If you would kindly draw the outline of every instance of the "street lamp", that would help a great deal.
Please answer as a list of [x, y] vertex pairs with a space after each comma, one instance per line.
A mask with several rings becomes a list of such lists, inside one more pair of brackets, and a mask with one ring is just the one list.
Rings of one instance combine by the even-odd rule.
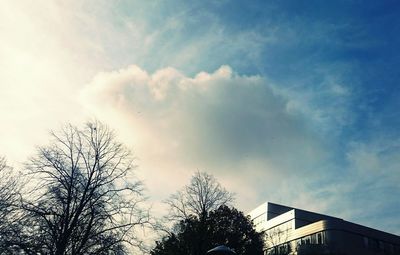
[[212, 249], [207, 252], [207, 255], [236, 255], [236, 253], [229, 248], [223, 245], [219, 246], [218, 246]]

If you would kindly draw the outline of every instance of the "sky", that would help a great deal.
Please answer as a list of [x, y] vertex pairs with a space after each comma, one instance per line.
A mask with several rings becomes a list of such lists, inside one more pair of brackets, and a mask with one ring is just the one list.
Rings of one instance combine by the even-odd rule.
[[398, 1], [348, 0], [344, 1], [284, 0], [254, 1], [214, 0], [194, 1], [172, 0], [128, 1], [122, 0], [26, 1], [0, 1], [0, 152], [14, 168], [19, 169], [37, 147], [49, 142], [49, 131], [59, 129], [64, 122], [79, 125], [95, 117], [113, 128], [121, 141], [131, 149], [136, 159], [137, 174], [147, 186], [147, 195], [156, 208], [161, 208], [160, 202], [189, 182], [193, 173], [198, 170], [213, 174], [228, 191], [236, 193], [236, 207], [246, 213], [263, 202], [269, 201], [327, 214], [400, 235], [400, 74], [397, 69], [400, 64], [400, 5]]

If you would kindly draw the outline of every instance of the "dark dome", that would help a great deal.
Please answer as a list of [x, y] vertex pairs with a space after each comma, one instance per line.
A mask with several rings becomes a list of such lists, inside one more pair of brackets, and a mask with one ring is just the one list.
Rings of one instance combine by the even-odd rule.
[[222, 245], [220, 246], [218, 246], [208, 251], [207, 254], [212, 255], [233, 255], [237, 254], [226, 246]]

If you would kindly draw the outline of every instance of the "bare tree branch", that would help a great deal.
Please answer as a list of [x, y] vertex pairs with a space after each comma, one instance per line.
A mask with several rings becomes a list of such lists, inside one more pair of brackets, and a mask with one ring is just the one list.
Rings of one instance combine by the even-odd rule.
[[131, 153], [120, 143], [115, 140], [114, 134], [109, 128], [98, 121], [88, 123], [82, 130], [69, 124], [58, 133], [51, 132], [52, 142], [49, 146], [39, 148], [37, 156], [32, 158], [28, 165], [28, 169], [33, 178], [42, 180], [42, 187], [37, 189], [24, 200], [23, 207], [32, 223], [31, 231], [38, 237], [32, 240], [33, 246], [40, 247], [39, 253], [60, 255], [65, 254], [108, 254], [113, 251], [122, 254], [126, 252], [126, 245], [139, 245], [141, 242], [135, 233], [137, 227], [149, 224], [149, 215], [145, 210], [141, 209], [141, 205], [145, 199], [143, 195], [143, 185], [140, 181], [127, 179], [133, 168]]
[[207, 216], [210, 211], [216, 209], [222, 205], [230, 205], [234, 199], [234, 195], [223, 188], [213, 176], [205, 172], [197, 171], [193, 176], [189, 185], [186, 186], [181, 190], [174, 194], [164, 202], [170, 207], [170, 214], [166, 217], [171, 220], [183, 220], [188, 219], [190, 215], [195, 216], [201, 219]]
[[20, 223], [21, 215], [19, 209], [19, 199], [20, 195], [21, 181], [18, 174], [14, 172], [12, 168], [8, 166], [6, 161], [4, 157], [0, 157], [0, 249], [1, 253], [5, 253], [10, 254], [17, 251], [18, 249], [16, 245], [20, 236], [21, 231], [21, 227]]

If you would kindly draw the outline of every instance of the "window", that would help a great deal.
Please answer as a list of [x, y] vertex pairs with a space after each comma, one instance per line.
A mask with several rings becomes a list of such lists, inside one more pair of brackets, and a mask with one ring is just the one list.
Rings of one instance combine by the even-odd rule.
[[384, 250], [384, 245], [383, 241], [379, 241], [379, 250], [382, 251]]
[[298, 247], [300, 247], [301, 243], [301, 239], [298, 239], [294, 242], [296, 242], [295, 246], [296, 244], [296, 249], [297, 251]]
[[311, 244], [317, 244], [316, 234], [312, 234], [310, 237], [311, 241]]
[[379, 244], [378, 240], [370, 238], [369, 237], [368, 242], [369, 248], [373, 250], [378, 250], [379, 248]]
[[321, 233], [317, 233], [317, 244], [323, 244], [322, 233], [320, 232]]
[[394, 247], [394, 253], [396, 254], [400, 254], [400, 246], [396, 245]]
[[384, 254], [388, 254], [389, 255], [394, 253], [393, 246], [392, 244], [388, 243], [384, 243]]
[[364, 246], [368, 248], [368, 238], [367, 237], [363, 237], [364, 242]]

